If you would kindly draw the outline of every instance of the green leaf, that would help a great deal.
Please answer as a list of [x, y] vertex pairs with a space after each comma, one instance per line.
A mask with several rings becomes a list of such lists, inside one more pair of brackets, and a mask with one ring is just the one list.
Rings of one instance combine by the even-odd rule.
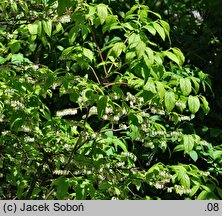
[[156, 35], [156, 30], [153, 26], [152, 24], [153, 23], [149, 24], [142, 27], [145, 28], [147, 30], [154, 36]]
[[132, 124], [130, 126], [131, 133], [130, 131], [128, 134], [132, 140], [134, 140], [140, 136], [140, 133], [138, 127]]
[[104, 4], [100, 4], [96, 6], [97, 10], [97, 13], [100, 20], [100, 22], [102, 25], [105, 21], [108, 15], [108, 13], [107, 6]]
[[200, 106], [200, 102], [198, 97], [197, 96], [193, 96], [191, 94], [188, 98], [188, 106], [191, 113], [194, 114], [199, 110]]
[[76, 1], [70, 0], [64, 0], [66, 1], [62, 0], [58, 0], [58, 6], [57, 11], [59, 16], [60, 16], [64, 13], [62, 12], [65, 12], [66, 8], [68, 8], [72, 6], [75, 2]]
[[55, 81], [55, 77], [54, 74], [49, 74], [44, 84], [44, 89], [46, 90], [50, 88], [48, 87], [52, 87], [51, 86], [54, 82]]
[[92, 61], [94, 58], [93, 52], [90, 50], [86, 48], [83, 48], [83, 55], [86, 57], [92, 62]]
[[[154, 62], [154, 53], [152, 49], [148, 47], [146, 47], [145, 53], [146, 53], [148, 58], [147, 58], [150, 63], [151, 64], [155, 63]], [[145, 65], [149, 66], [147, 67], [151, 67], [149, 65], [149, 63]]]
[[34, 24], [28, 24], [28, 29], [31, 35], [37, 35], [38, 33], [38, 24], [36, 23], [32, 23]]
[[196, 94], [198, 93], [200, 85], [199, 84], [197, 81], [198, 79], [196, 77], [192, 77], [191, 75], [190, 79], [192, 82], [194, 86], [194, 90]]
[[178, 55], [176, 55], [173, 53], [169, 51], [165, 51], [163, 52], [165, 56], [166, 56], [171, 60], [175, 62], [179, 67], [180, 65], [180, 61], [177, 56]]
[[49, 20], [47, 21], [44, 20], [42, 21], [43, 29], [48, 36], [51, 37], [52, 29], [52, 20]]
[[178, 145], [173, 149], [173, 153], [174, 152], [184, 151], [184, 145], [180, 144], [182, 145]]
[[165, 33], [167, 36], [170, 41], [170, 34], [169, 36], [170, 30], [170, 26], [167, 22], [163, 20], [159, 20], [160, 23], [164, 29]]
[[60, 177], [59, 177], [56, 181], [55, 185], [57, 186], [56, 195], [57, 199], [61, 200], [65, 199], [68, 192], [68, 183], [66, 178], [62, 176]]
[[14, 64], [19, 64], [23, 63], [24, 59], [24, 58], [23, 54], [19, 53], [20, 54], [13, 54], [11, 58], [11, 62]]
[[221, 200], [222, 196], [222, 189], [220, 187], [216, 187], [217, 192], [219, 195]]
[[153, 22], [153, 25], [155, 29], [158, 33], [162, 39], [164, 42], [165, 40], [165, 35], [166, 37], [165, 32], [162, 26], [155, 22]]
[[16, 118], [11, 124], [11, 128], [12, 128], [17, 131], [22, 125], [24, 122], [24, 118], [18, 117], [20, 118]]
[[45, 107], [45, 109], [40, 109], [40, 112], [42, 112], [42, 116], [49, 121], [50, 119], [51, 121], [51, 117], [50, 110], [49, 109]]
[[192, 89], [191, 82], [189, 78], [184, 78], [180, 79], [180, 87], [183, 94], [183, 95], [187, 96], [191, 93]]
[[150, 13], [151, 13], [156, 16], [160, 19], [161, 19], [161, 15], [157, 13], [150, 10], [147, 11]]
[[98, 117], [101, 118], [102, 118], [103, 114], [104, 115], [107, 104], [108, 99], [107, 96], [103, 95], [105, 96], [101, 96], [97, 102], [97, 107]]
[[11, 51], [13, 54], [17, 52], [21, 49], [20, 41], [16, 40], [12, 40], [11, 42], [10, 40], [9, 46], [11, 50]]
[[188, 195], [191, 197], [195, 195], [199, 189], [200, 187], [200, 185], [196, 185], [192, 187], [191, 190], [190, 194]]
[[178, 57], [180, 64], [178, 65], [182, 65], [184, 63], [185, 59], [184, 55], [183, 54], [179, 48], [171, 48], [171, 49], [176, 56]]
[[5, 63], [7, 60], [7, 58], [4, 58], [0, 56], [0, 65]]
[[145, 50], [146, 50], [146, 45], [143, 41], [139, 41], [136, 47], [136, 53], [139, 59], [142, 55], [143, 55]]
[[183, 141], [184, 149], [185, 153], [189, 153], [188, 154], [193, 150], [194, 144], [194, 137], [193, 139], [192, 135], [183, 135]]
[[168, 112], [172, 111], [175, 106], [176, 103], [175, 96], [174, 92], [169, 92], [168, 90], [165, 94], [164, 100], [166, 109], [168, 110], [166, 111], [170, 111]]
[[75, 26], [71, 28], [68, 35], [70, 45], [71, 43], [72, 45], [74, 41], [75, 41], [78, 34], [79, 27], [77, 26]]
[[183, 98], [182, 96], [180, 100], [178, 100], [176, 105], [180, 112], [182, 113], [186, 107], [187, 102], [187, 98], [185, 97]]
[[204, 96], [200, 96], [200, 98], [202, 102], [201, 106], [205, 114], [208, 114], [210, 110], [209, 104], [205, 97]]
[[218, 197], [216, 196], [215, 195], [213, 192], [209, 192], [205, 190], [201, 192], [196, 199], [199, 200], [212, 200], [210, 199], [218, 200]]
[[148, 81], [143, 87], [144, 90], [149, 91], [155, 94], [156, 92], [157, 94], [155, 83], [152, 81]]
[[195, 161], [196, 162], [198, 158], [198, 155], [196, 151], [192, 150], [189, 152], [190, 157], [194, 160], [192, 161]]
[[37, 21], [38, 28], [37, 29], [37, 33], [40, 38], [42, 36], [42, 32], [43, 26], [42, 25], [42, 21]]
[[157, 81], [156, 84], [157, 91], [160, 98], [161, 99], [163, 99], [165, 95], [165, 93], [166, 91], [162, 82]]
[[190, 189], [190, 180], [189, 176], [185, 173], [184, 172], [181, 176], [180, 182], [182, 186], [184, 186], [185, 189]]
[[132, 48], [136, 47], [139, 41], [141, 40], [139, 34], [134, 33], [130, 35], [128, 39], [129, 47]]
[[213, 151], [212, 156], [213, 160], [216, 160], [222, 156], [222, 151], [218, 150], [214, 150], [216, 151]]
[[117, 147], [119, 146], [124, 152], [128, 152], [126, 144], [124, 143], [119, 139], [113, 139], [113, 143], [116, 149], [117, 152]]
[[109, 57], [111, 55], [115, 57], [119, 57], [124, 50], [126, 46], [125, 45], [123, 42], [119, 42], [115, 43], [113, 47], [112, 47], [108, 53], [107, 57]]

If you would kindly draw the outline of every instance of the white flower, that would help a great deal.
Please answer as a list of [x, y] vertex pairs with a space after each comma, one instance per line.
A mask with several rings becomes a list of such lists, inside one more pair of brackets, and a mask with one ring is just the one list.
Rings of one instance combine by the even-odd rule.
[[67, 150], [68, 148], [69, 150], [70, 146], [69, 144], [65, 144], [64, 146]]
[[142, 130], [145, 131], [147, 130], [147, 125], [146, 124], [142, 124], [141, 127]]
[[13, 89], [6, 89], [5, 92], [7, 94], [12, 94], [16, 91]]
[[127, 114], [127, 110], [124, 108], [123, 107], [122, 112], [123, 115]]
[[105, 112], [107, 114], [109, 114], [113, 112], [112, 108], [108, 107], [106, 107]]
[[0, 117], [0, 122], [3, 122], [3, 120], [5, 116], [3, 113]]
[[133, 101], [130, 101], [130, 107], [132, 108], [134, 105]]
[[96, 133], [93, 133], [91, 136], [92, 139], [96, 138]]
[[62, 110], [56, 112], [56, 116], [60, 116], [73, 115], [77, 114], [77, 109], [71, 108]]
[[60, 22], [63, 23], [69, 23], [71, 21], [71, 17], [69, 15], [65, 15], [60, 17]]
[[200, 15], [199, 11], [195, 10], [193, 11], [192, 12], [193, 16], [199, 21], [203, 21], [203, 17]]
[[108, 115], [103, 115], [102, 119], [103, 117], [103, 120], [108, 120]]
[[39, 69], [39, 65], [32, 65], [32, 67], [34, 70], [38, 70]]
[[90, 115], [97, 114], [97, 107], [93, 106], [92, 108], [91, 106], [89, 113]]
[[29, 137], [25, 137], [24, 140], [26, 142], [34, 142], [36, 140], [34, 138], [27, 136]]
[[114, 116], [113, 119], [114, 121], [118, 122], [119, 120], [119, 116]]
[[82, 98], [83, 97], [79, 97], [78, 96], [77, 103], [81, 103], [83, 101]]
[[168, 189], [167, 187], [167, 192], [170, 193], [172, 193], [173, 189], [174, 188], [170, 187]]
[[22, 124], [21, 130], [24, 132], [31, 132], [31, 128], [27, 126], [23, 125]]
[[25, 108], [24, 104], [17, 100], [13, 100], [15, 101], [11, 101], [11, 105], [16, 109], [14, 110], [23, 109]]
[[143, 103], [144, 102], [144, 98], [143, 97], [139, 97], [139, 102]]
[[121, 129], [126, 130], [127, 130], [128, 127], [126, 126], [128, 125], [122, 124], [120, 126]]
[[7, 134], [11, 131], [3, 131], [1, 132], [2, 136], [8, 135]]

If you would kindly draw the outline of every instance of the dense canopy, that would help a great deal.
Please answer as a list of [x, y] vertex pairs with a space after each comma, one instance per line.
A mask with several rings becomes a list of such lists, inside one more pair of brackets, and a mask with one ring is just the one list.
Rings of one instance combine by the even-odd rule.
[[209, 4], [207, 0], [176, 2], [169, 0], [160, 1], [138, 0], [91, 0], [28, 0], [1, 0], [0, 5], [0, 167], [0, 199], [193, 199], [222, 199], [222, 167], [221, 124], [222, 120], [220, 67], [221, 63], [221, 4], [219, 0]]

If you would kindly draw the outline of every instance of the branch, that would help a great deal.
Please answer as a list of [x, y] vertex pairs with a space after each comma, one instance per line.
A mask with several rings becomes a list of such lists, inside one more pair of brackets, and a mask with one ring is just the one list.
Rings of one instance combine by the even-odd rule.
[[41, 164], [38, 168], [36, 173], [32, 181], [28, 192], [26, 196], [26, 199], [29, 200], [35, 187], [35, 185], [37, 181], [38, 177], [39, 178], [41, 171], [42, 173], [43, 166], [45, 162], [45, 158], [44, 158]]
[[91, 32], [92, 34], [93, 40], [95, 43], [100, 56], [101, 61], [103, 62], [103, 66], [106, 77], [108, 75], [107, 70], [106, 68], [104, 59], [100, 48], [96, 40], [96, 38], [94, 33], [91, 28]]
[[96, 78], [98, 83], [101, 84], [101, 83], [95, 71], [92, 66], [89, 65], [90, 69], [93, 71], [94, 75]]
[[114, 85], [119, 85], [123, 84], [124, 85], [128, 85], [128, 83], [126, 82], [115, 82], [111, 83], [102, 83], [106, 86], [103, 87], [108, 87]]
[[[71, 153], [68, 161], [66, 165], [65, 166], [64, 170], [67, 170], [74, 156], [74, 155], [79, 148], [80, 147], [88, 140], [83, 141], [85, 142], [82, 142], [83, 134], [84, 131], [86, 127], [87, 119], [88, 121], [89, 111], [90, 109], [88, 108], [85, 120], [84, 121], [84, 125], [83, 132], [82, 131]], [[53, 187], [47, 195], [46, 194], [45, 200], [47, 200], [51, 194], [55, 192], [55, 186], [53, 186]]]

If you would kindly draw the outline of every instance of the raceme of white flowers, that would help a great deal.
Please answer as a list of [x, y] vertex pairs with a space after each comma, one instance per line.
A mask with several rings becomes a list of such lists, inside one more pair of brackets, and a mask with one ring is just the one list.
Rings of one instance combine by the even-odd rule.
[[78, 111], [76, 111], [78, 110], [74, 108], [70, 108], [68, 109], [64, 109], [56, 112], [56, 116], [61, 116], [59, 117], [70, 115], [76, 115]]

